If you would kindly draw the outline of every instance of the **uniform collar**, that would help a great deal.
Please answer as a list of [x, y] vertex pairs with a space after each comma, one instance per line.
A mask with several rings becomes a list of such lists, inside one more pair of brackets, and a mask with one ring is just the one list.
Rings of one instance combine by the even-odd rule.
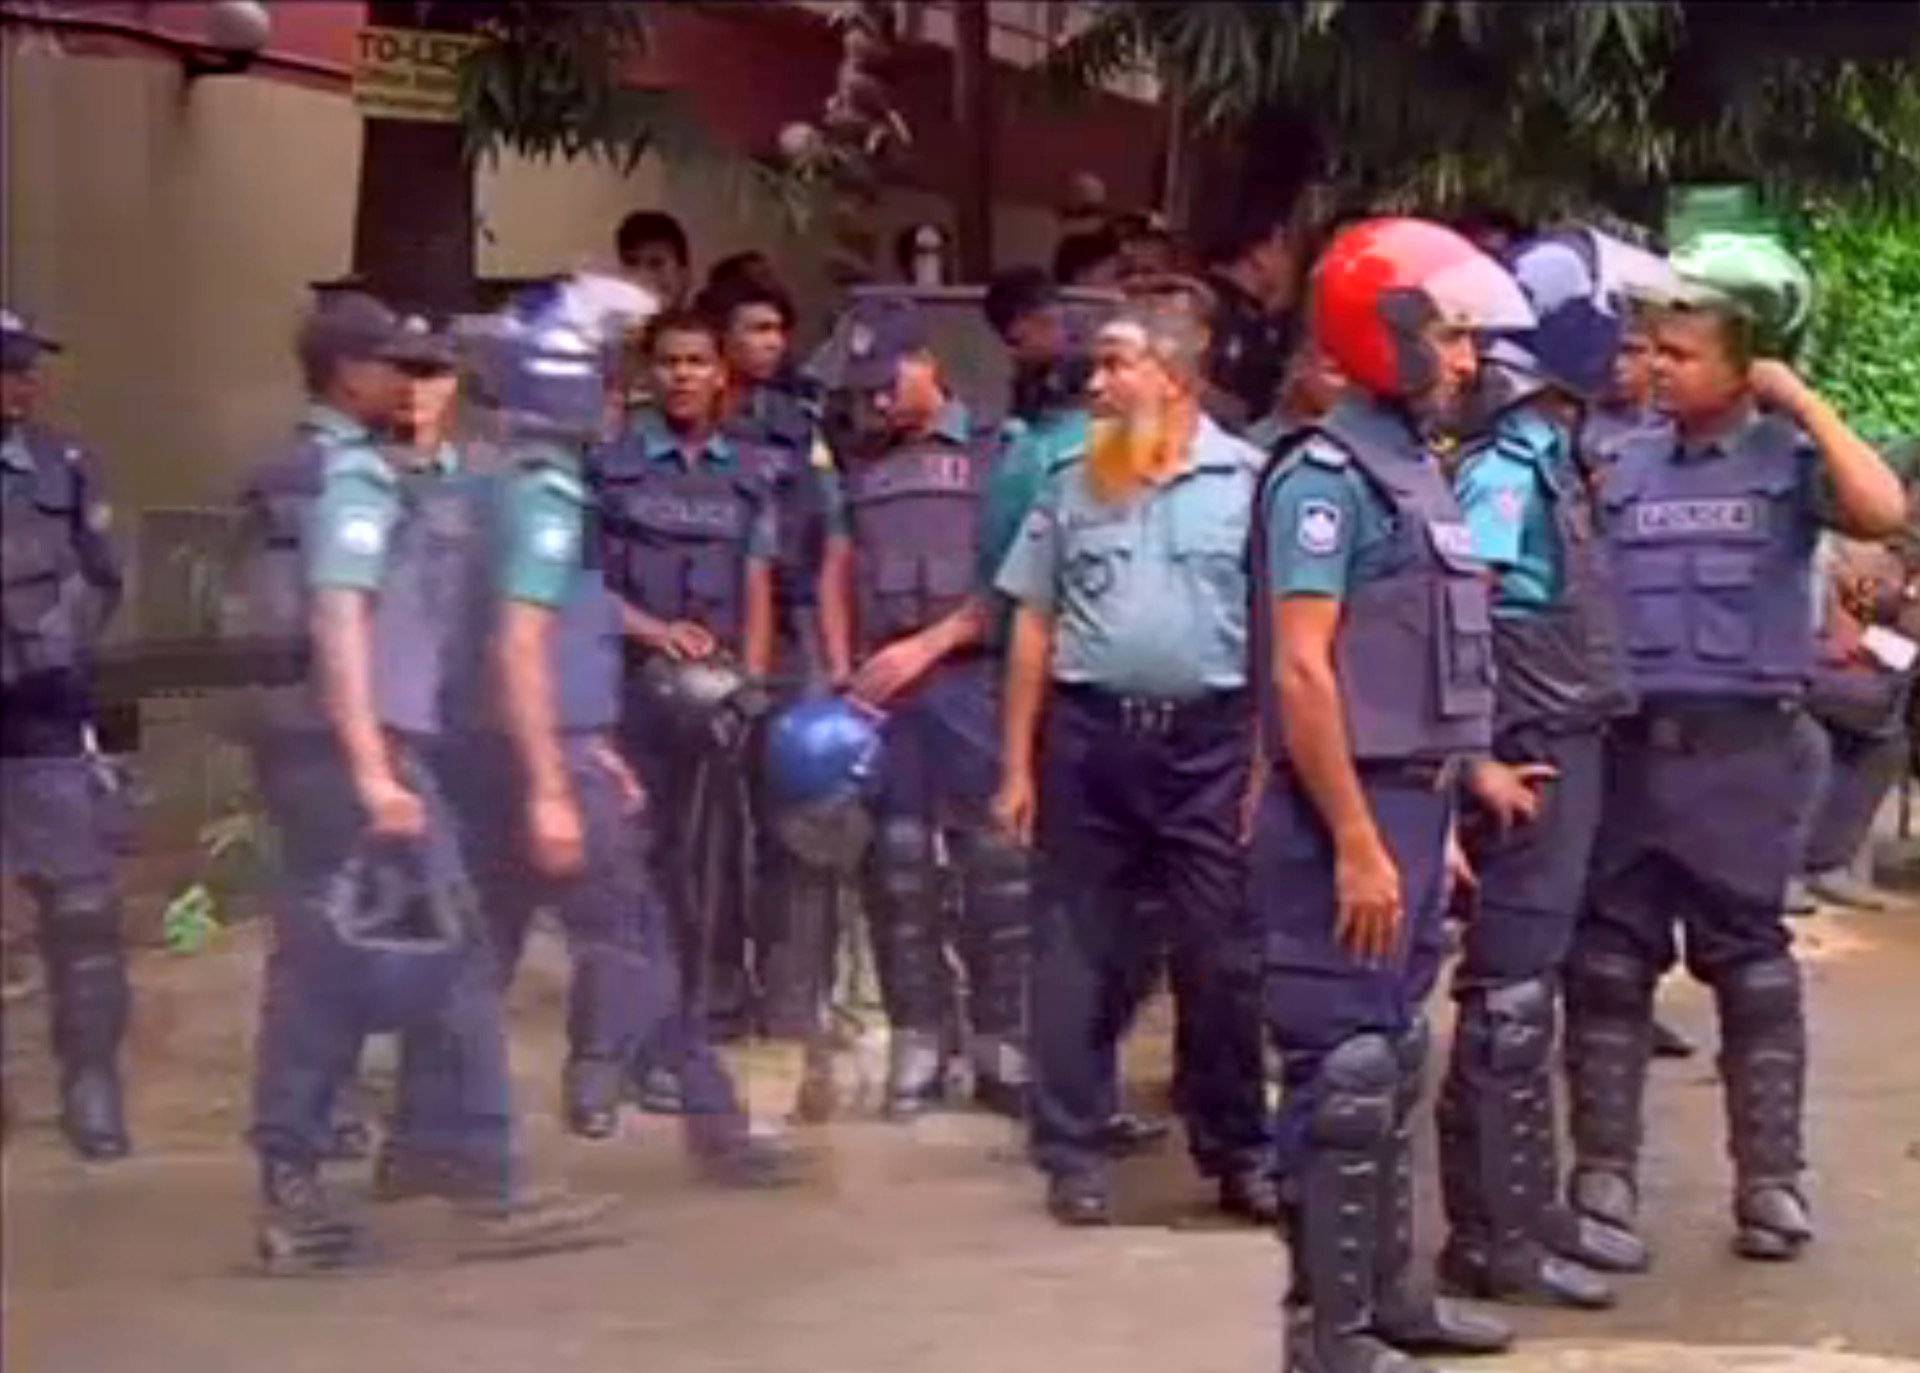
[[[651, 462], [680, 462], [685, 451], [679, 438], [673, 432], [658, 408], [648, 407], [638, 412], [634, 419], [632, 431], [641, 443], [643, 454]], [[734, 458], [734, 448], [722, 430], [717, 428], [707, 439], [699, 455], [708, 464], [721, 467], [730, 465]]]
[[364, 441], [372, 437], [368, 427], [337, 409], [322, 402], [314, 401], [309, 404], [301, 422], [304, 426], [337, 440], [346, 441]]
[[458, 451], [452, 443], [443, 441], [425, 461], [414, 463], [400, 463], [408, 471], [439, 476], [450, 476], [458, 473], [461, 465]]
[[1173, 477], [1169, 485], [1204, 472], [1236, 471], [1245, 465], [1245, 458], [1239, 444], [1209, 416], [1202, 412], [1197, 416], [1196, 426], [1190, 441], [1190, 460], [1187, 466]]
[[1702, 461], [1715, 457], [1731, 455], [1740, 449], [1749, 433], [1760, 420], [1759, 409], [1750, 399], [1742, 402], [1712, 433], [1690, 440], [1682, 438], [1675, 444], [1674, 455], [1676, 460], [1682, 462]]

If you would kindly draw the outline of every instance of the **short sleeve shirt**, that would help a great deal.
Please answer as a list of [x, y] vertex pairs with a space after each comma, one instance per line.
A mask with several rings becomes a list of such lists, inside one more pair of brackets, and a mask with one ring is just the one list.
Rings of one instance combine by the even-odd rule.
[[503, 492], [499, 586], [503, 598], [557, 610], [568, 602], [582, 569], [589, 500], [577, 458], [559, 445], [544, 445], [528, 452], [507, 480]]
[[1319, 597], [1344, 601], [1353, 589], [1384, 574], [1389, 569], [1397, 520], [1389, 503], [1329, 440], [1309, 437], [1297, 454], [1289, 456], [1267, 487], [1262, 510], [1270, 593], [1283, 597]]
[[1540, 475], [1540, 464], [1565, 463], [1574, 480], [1560, 430], [1535, 416], [1520, 413], [1502, 417], [1488, 443], [1466, 460], [1454, 487], [1477, 557], [1495, 571], [1494, 613], [1523, 615], [1549, 609], [1557, 600], [1562, 588], [1563, 568], [1550, 497]]
[[374, 592], [382, 584], [392, 535], [403, 511], [400, 479], [384, 457], [371, 431], [336, 410], [314, 405], [301, 423], [326, 449], [321, 492], [311, 512], [306, 543], [308, 582], [313, 587]]
[[1203, 416], [1195, 433], [1189, 469], [1165, 484], [1146, 488], [1122, 503], [1109, 504], [1093, 494], [1083, 462], [1059, 470], [1028, 514], [998, 574], [996, 588], [1020, 603], [1051, 613], [1055, 623], [1053, 677], [1062, 683], [1092, 685], [1121, 694], [1180, 699], [1245, 686], [1247, 665], [1247, 547], [1258, 454]]

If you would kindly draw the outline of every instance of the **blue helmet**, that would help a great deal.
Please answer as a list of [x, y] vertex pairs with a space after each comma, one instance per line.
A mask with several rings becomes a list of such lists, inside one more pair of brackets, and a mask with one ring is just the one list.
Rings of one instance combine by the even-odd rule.
[[880, 715], [838, 696], [805, 700], [786, 709], [772, 720], [766, 735], [766, 785], [776, 813], [775, 826], [783, 841], [804, 861], [814, 866], [846, 870], [858, 862], [872, 833], [864, 802], [878, 774], [881, 749]]
[[501, 413], [513, 435], [579, 442], [598, 438], [604, 420], [611, 353], [606, 339], [596, 327], [568, 316], [551, 293], [530, 296], [510, 310], [466, 321], [457, 333], [480, 398]]
[[415, 843], [367, 840], [335, 875], [321, 902], [329, 944], [326, 957], [336, 975], [327, 979], [359, 1002], [366, 1024], [381, 1030], [406, 1028], [438, 1015], [464, 965], [477, 916], [471, 889], [459, 874], [441, 871], [423, 846]]
[[1604, 394], [1636, 300], [1656, 300], [1670, 295], [1676, 279], [1672, 270], [1660, 257], [1596, 229], [1578, 227], [1554, 231], [1525, 243], [1512, 254], [1508, 266], [1532, 305], [1537, 323], [1505, 337], [1529, 358], [1538, 377], [1590, 400]]

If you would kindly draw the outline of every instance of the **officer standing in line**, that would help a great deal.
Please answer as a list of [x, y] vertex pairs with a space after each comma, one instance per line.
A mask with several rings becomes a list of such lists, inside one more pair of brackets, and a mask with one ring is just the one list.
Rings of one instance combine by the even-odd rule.
[[[1456, 495], [1477, 556], [1494, 570], [1493, 639], [1496, 670], [1492, 757], [1472, 766], [1467, 850], [1479, 880], [1451, 990], [1459, 1008], [1448, 1069], [1436, 1110], [1449, 1237], [1440, 1257], [1440, 1272], [1453, 1288], [1484, 1297], [1596, 1307], [1612, 1304], [1613, 1291], [1593, 1268], [1631, 1271], [1645, 1265], [1644, 1250], [1562, 1208], [1553, 1081], [1559, 968], [1571, 946], [1601, 809], [1606, 723], [1632, 708], [1616, 613], [1589, 486], [1574, 446], [1582, 405], [1606, 387], [1623, 327], [1623, 286], [1605, 275], [1610, 262], [1636, 250], [1587, 229], [1572, 229], [1537, 240], [1516, 252], [1511, 267], [1539, 318], [1536, 326], [1485, 348], [1456, 479]], [[1646, 271], [1672, 279], [1660, 260], [1642, 254]]]
[[[986, 651], [986, 615], [977, 578], [982, 494], [991, 468], [991, 449], [972, 433], [966, 408], [949, 396], [921, 314], [910, 301], [878, 300], [859, 304], [847, 328], [848, 360], [841, 380], [849, 423], [834, 446], [844, 459], [844, 510], [829, 511], [831, 537], [822, 576], [822, 621], [829, 672], [856, 700], [886, 713], [867, 896], [891, 1032], [886, 1111], [896, 1119], [910, 1118], [938, 1102], [945, 1084], [946, 1036], [953, 1004], [946, 951], [950, 938], [965, 965], [976, 1100], [1011, 1116], [1021, 1113], [1027, 1075], [1024, 1012], [1028, 886], [1028, 857], [996, 830], [989, 817], [999, 716], [993, 657]], [[943, 843], [962, 882], [960, 929], [947, 931], [936, 859]]]
[[714, 891], [689, 840], [698, 832], [733, 856], [745, 842], [738, 776], [724, 798], [715, 726], [727, 695], [771, 669], [775, 615], [774, 565], [779, 551], [773, 451], [722, 427], [728, 376], [719, 328], [706, 315], [673, 311], [654, 318], [643, 341], [656, 400], [633, 413], [623, 435], [600, 451], [593, 471], [609, 583], [621, 600], [626, 635], [650, 655], [629, 677], [625, 728], [628, 750], [660, 804], [660, 880], [675, 902], [689, 997], [724, 1031], [742, 1032], [754, 1011], [740, 863], [732, 860]]
[[1654, 982], [1676, 959], [1675, 915], [1684, 923], [1687, 969], [1712, 988], [1720, 1018], [1737, 1252], [1753, 1259], [1793, 1259], [1813, 1237], [1801, 1178], [1806, 1039], [1800, 975], [1781, 916], [1782, 895], [1799, 856], [1789, 837], [1805, 786], [1790, 743], [1814, 659], [1808, 580], [1820, 526], [1871, 539], [1902, 529], [1906, 502], [1897, 476], [1778, 356], [1791, 347], [1807, 315], [1811, 288], [1803, 269], [1768, 239], [1711, 233], [1673, 254], [1691, 297], [1655, 322], [1655, 395], [1676, 427], [1626, 444], [1604, 486], [1604, 507], [1627, 655], [1642, 709], [1618, 731], [1588, 904], [1567, 970], [1568, 1062], [1576, 1159], [1569, 1200], [1593, 1219], [1633, 1232], [1639, 1207], [1637, 1167]]
[[[1171, 911], [1169, 964], [1188, 1049], [1179, 1105], [1198, 1170], [1217, 1181], [1222, 1209], [1251, 1219], [1272, 1220], [1277, 1208], [1268, 1154], [1255, 968], [1243, 928], [1244, 868], [1238, 829], [1254, 735], [1246, 689], [1247, 533], [1257, 457], [1200, 412], [1209, 301], [1197, 282], [1132, 301], [1097, 334], [1089, 394], [1096, 418], [1086, 460], [1063, 470], [1031, 512], [998, 577], [998, 588], [1017, 603], [1007, 669], [1007, 699], [997, 816], [1020, 843], [1038, 838], [1040, 887], [1034, 913], [1032, 1150], [1049, 1181], [1049, 1211], [1065, 1225], [1105, 1225], [1112, 1219], [1106, 1133], [1117, 1107], [1116, 1040], [1138, 995], [1141, 961], [1159, 949], [1158, 931], [1142, 929], [1143, 895], [1158, 894]], [[1047, 742], [1037, 748], [1044, 706]]]
[[1649, 322], [1638, 303], [1628, 302], [1610, 382], [1596, 402], [1587, 408], [1580, 436], [1580, 447], [1590, 468], [1603, 473], [1624, 440], [1638, 431], [1665, 426], [1669, 421], [1652, 405], [1652, 374], [1653, 348]]
[[[497, 656], [506, 718], [520, 772], [510, 800], [546, 898], [556, 901], [575, 959], [569, 1106], [604, 1103], [609, 1112], [643, 1047], [681, 1080], [688, 1145], [702, 1171], [719, 1181], [751, 1186], [785, 1182], [787, 1158], [777, 1142], [754, 1135], [725, 1065], [691, 1015], [682, 989], [671, 922], [645, 864], [648, 836], [636, 822], [647, 797], [613, 741], [621, 720], [623, 630], [657, 632], [663, 647], [700, 648], [712, 632], [676, 619], [660, 626], [612, 593], [600, 565], [608, 549], [590, 535], [594, 502], [583, 479], [586, 448], [599, 432], [607, 373], [604, 341], [570, 326], [507, 316], [481, 344], [501, 403], [513, 465], [504, 501]], [[676, 413], [716, 362], [717, 342], [710, 328], [673, 314], [658, 320], [652, 340], [663, 377], [663, 403]], [[583, 1116], [584, 1133], [611, 1133]]]
[[1285, 1302], [1288, 1373], [1410, 1373], [1420, 1367], [1398, 1351], [1483, 1352], [1505, 1347], [1512, 1335], [1499, 1323], [1436, 1300], [1413, 1278], [1412, 1124], [1429, 1048], [1424, 1009], [1445, 950], [1443, 915], [1457, 854], [1452, 840], [1456, 768], [1489, 748], [1494, 707], [1493, 646], [1484, 573], [1443, 472], [1426, 448], [1420, 426], [1447, 418], [1475, 378], [1474, 330], [1526, 327], [1533, 316], [1513, 279], [1456, 233], [1420, 220], [1381, 219], [1352, 225], [1333, 240], [1314, 271], [1315, 334], [1350, 383], [1334, 410], [1277, 454], [1261, 491], [1254, 557], [1261, 608], [1252, 662], [1273, 766], [1254, 823], [1249, 892], [1264, 946], [1266, 1021], [1281, 1051], [1286, 1089], [1279, 1130], [1292, 1280]]
[[[437, 364], [433, 341], [402, 330], [393, 314], [369, 296], [347, 292], [320, 303], [304, 323], [297, 343], [312, 402], [290, 449], [259, 469], [243, 496], [255, 543], [241, 583], [252, 641], [312, 642], [312, 684], [269, 689], [251, 723], [258, 784], [282, 840], [283, 888], [263, 993], [251, 1141], [260, 1158], [263, 1199], [259, 1253], [276, 1271], [333, 1266], [358, 1256], [360, 1231], [321, 1186], [317, 1166], [332, 1144], [331, 1106], [371, 1030], [403, 1031], [398, 1113], [375, 1177], [379, 1200], [431, 1194], [463, 1203], [479, 1244], [549, 1243], [594, 1222], [608, 1202], [526, 1189], [513, 1156], [503, 1014], [486, 933], [472, 904], [438, 745], [449, 732], [478, 720], [487, 609], [476, 490], [434, 462], [409, 475], [389, 463], [378, 442], [404, 403], [403, 364]], [[419, 882], [436, 931], [361, 938], [361, 905], [391, 881]]]
[[8, 867], [39, 905], [38, 943], [48, 976], [53, 1048], [61, 1064], [61, 1128], [74, 1151], [89, 1162], [118, 1159], [130, 1151], [117, 1062], [131, 1002], [120, 931], [122, 914], [108, 843], [107, 802], [91, 742], [90, 657], [123, 589], [119, 560], [108, 536], [110, 516], [96, 459], [75, 440], [37, 421], [41, 358], [62, 348], [9, 309], [0, 313], [0, 496], [4, 505], [4, 585], [0, 587], [0, 627], [4, 632], [3, 674], [0, 678], [0, 758], [4, 758], [0, 827]]

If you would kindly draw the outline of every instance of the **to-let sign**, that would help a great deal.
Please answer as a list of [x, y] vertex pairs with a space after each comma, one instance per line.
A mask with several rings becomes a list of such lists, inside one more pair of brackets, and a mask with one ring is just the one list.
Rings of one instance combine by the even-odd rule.
[[465, 56], [487, 40], [479, 37], [423, 30], [365, 26], [357, 33], [352, 88], [356, 105], [366, 117], [435, 122], [455, 122], [458, 118], [458, 68]]

